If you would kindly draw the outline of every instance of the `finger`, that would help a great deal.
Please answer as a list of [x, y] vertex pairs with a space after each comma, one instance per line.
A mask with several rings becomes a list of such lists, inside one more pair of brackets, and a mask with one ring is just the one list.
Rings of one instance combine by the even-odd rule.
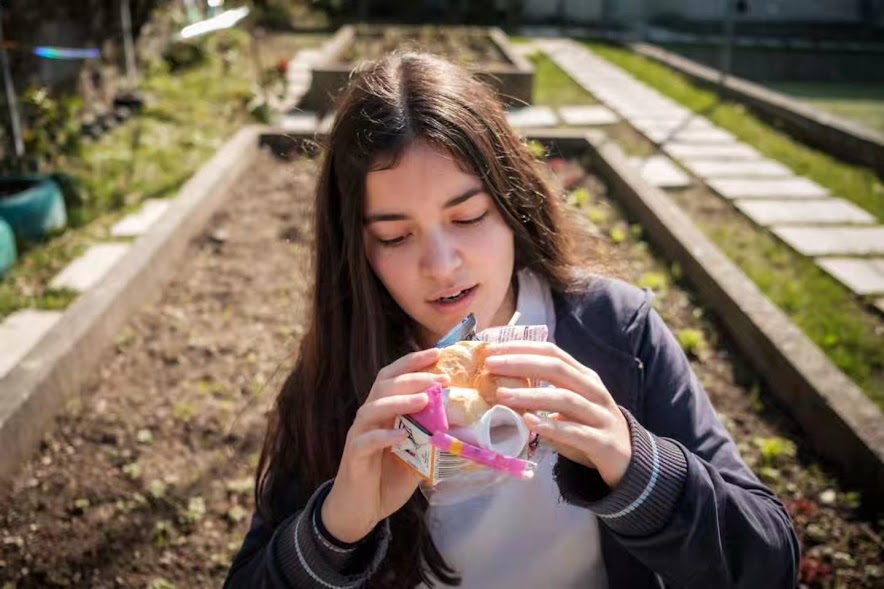
[[485, 368], [495, 375], [540, 380], [546, 381], [558, 387], [578, 392], [582, 395], [594, 401], [600, 402], [610, 397], [600, 379], [589, 369], [579, 370], [557, 357], [532, 354], [507, 354], [487, 358], [485, 362]]
[[365, 457], [375, 453], [388, 447], [394, 446], [407, 438], [407, 432], [403, 429], [377, 429], [362, 434], [354, 438], [350, 445], [355, 456], [360, 456]]
[[486, 353], [488, 357], [497, 355], [528, 354], [540, 355], [558, 358], [574, 368], [578, 370], [589, 370], [570, 355], [555, 344], [551, 342], [540, 342], [521, 340], [513, 340], [513, 341], [489, 344], [486, 348]]
[[439, 348], [430, 348], [425, 350], [410, 353], [403, 356], [380, 370], [378, 374], [378, 380], [386, 380], [407, 373], [419, 371], [435, 364], [438, 360], [440, 352]]
[[497, 390], [497, 401], [502, 404], [523, 411], [533, 411], [556, 412], [582, 424], [598, 427], [604, 423], [605, 410], [582, 396], [570, 390], [550, 387], [536, 388], [508, 388], [502, 387]]
[[437, 384], [444, 387], [450, 385], [450, 377], [446, 374], [437, 374], [426, 372], [413, 372], [386, 379], [377, 381], [369, 396], [369, 400], [377, 399], [394, 395], [406, 395], [424, 391]]
[[396, 416], [414, 413], [423, 409], [428, 404], [428, 395], [424, 393], [417, 393], [408, 395], [399, 395], [382, 398], [367, 402], [358, 410], [352, 428], [358, 436], [363, 432], [380, 428], [386, 428], [392, 423]]
[[593, 461], [592, 457], [602, 456], [602, 452], [612, 447], [610, 438], [604, 430], [562, 419], [556, 420], [539, 417], [531, 423], [526, 419], [530, 429], [546, 440], [558, 446], [565, 446], [571, 448], [576, 455], [572, 460], [582, 463]]
[[[571, 445], [548, 439], [544, 436], [540, 436], [543, 443], [553, 448], [558, 454], [578, 463], [584, 464], [592, 468], [596, 466], [582, 453]], [[526, 413], [522, 416], [529, 428], [533, 431], [536, 426], [541, 420], [539, 417], [531, 413]], [[554, 420], [558, 419], [553, 415], [549, 415], [549, 419]]]

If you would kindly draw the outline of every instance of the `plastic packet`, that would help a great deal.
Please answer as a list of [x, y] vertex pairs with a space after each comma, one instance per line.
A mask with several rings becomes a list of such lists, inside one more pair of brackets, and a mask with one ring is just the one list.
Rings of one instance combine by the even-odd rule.
[[[478, 420], [466, 427], [450, 428], [445, 410], [449, 396], [456, 393], [455, 389], [444, 389], [436, 385], [427, 391], [430, 399], [426, 408], [418, 413], [397, 418], [395, 427], [408, 430], [408, 438], [393, 448], [393, 453], [423, 477], [420, 487], [430, 504], [438, 505], [458, 503], [486, 493], [495, 486], [510, 480], [528, 480], [533, 477], [537, 464], [537, 436], [530, 433], [521, 416], [506, 406], [494, 405]], [[437, 343], [436, 347], [444, 348], [461, 341], [478, 340], [491, 343], [517, 340], [546, 341], [549, 329], [543, 325], [490, 328], [477, 333], [475, 317], [471, 314]]]

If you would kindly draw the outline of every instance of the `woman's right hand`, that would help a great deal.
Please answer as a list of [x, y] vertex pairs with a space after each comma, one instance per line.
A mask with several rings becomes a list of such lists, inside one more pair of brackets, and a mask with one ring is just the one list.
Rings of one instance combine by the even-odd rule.
[[321, 510], [322, 521], [329, 533], [342, 542], [354, 543], [368, 535], [378, 523], [400, 509], [414, 493], [421, 479], [416, 473], [386, 450], [407, 438], [405, 430], [392, 428], [396, 416], [417, 412], [424, 408], [429, 400], [425, 391], [435, 384], [449, 385], [449, 376], [421, 371], [432, 367], [438, 359], [440, 350], [433, 348], [408, 354], [380, 370], [365, 402], [358, 411], [348, 433], [337, 475]]

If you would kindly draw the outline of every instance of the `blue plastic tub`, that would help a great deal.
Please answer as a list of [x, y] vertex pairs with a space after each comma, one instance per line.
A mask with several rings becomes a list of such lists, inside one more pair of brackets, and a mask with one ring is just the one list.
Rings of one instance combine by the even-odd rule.
[[18, 239], [36, 241], [42, 239], [46, 234], [64, 228], [67, 222], [67, 217], [64, 199], [59, 186], [47, 176], [36, 175], [34, 176], [6, 177], [0, 178], [0, 217], [10, 225]]
[[15, 264], [17, 258], [17, 252], [15, 238], [13, 231], [7, 222], [0, 218], [0, 278]]

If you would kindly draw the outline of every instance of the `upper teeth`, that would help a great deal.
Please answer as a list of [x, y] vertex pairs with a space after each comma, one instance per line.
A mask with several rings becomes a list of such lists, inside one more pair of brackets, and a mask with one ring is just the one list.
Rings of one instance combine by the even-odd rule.
[[462, 295], [465, 291], [466, 290], [461, 290], [463, 291], [460, 291], [454, 295], [449, 296], [445, 297], [439, 297], [444, 300], [449, 300], [454, 299]]

